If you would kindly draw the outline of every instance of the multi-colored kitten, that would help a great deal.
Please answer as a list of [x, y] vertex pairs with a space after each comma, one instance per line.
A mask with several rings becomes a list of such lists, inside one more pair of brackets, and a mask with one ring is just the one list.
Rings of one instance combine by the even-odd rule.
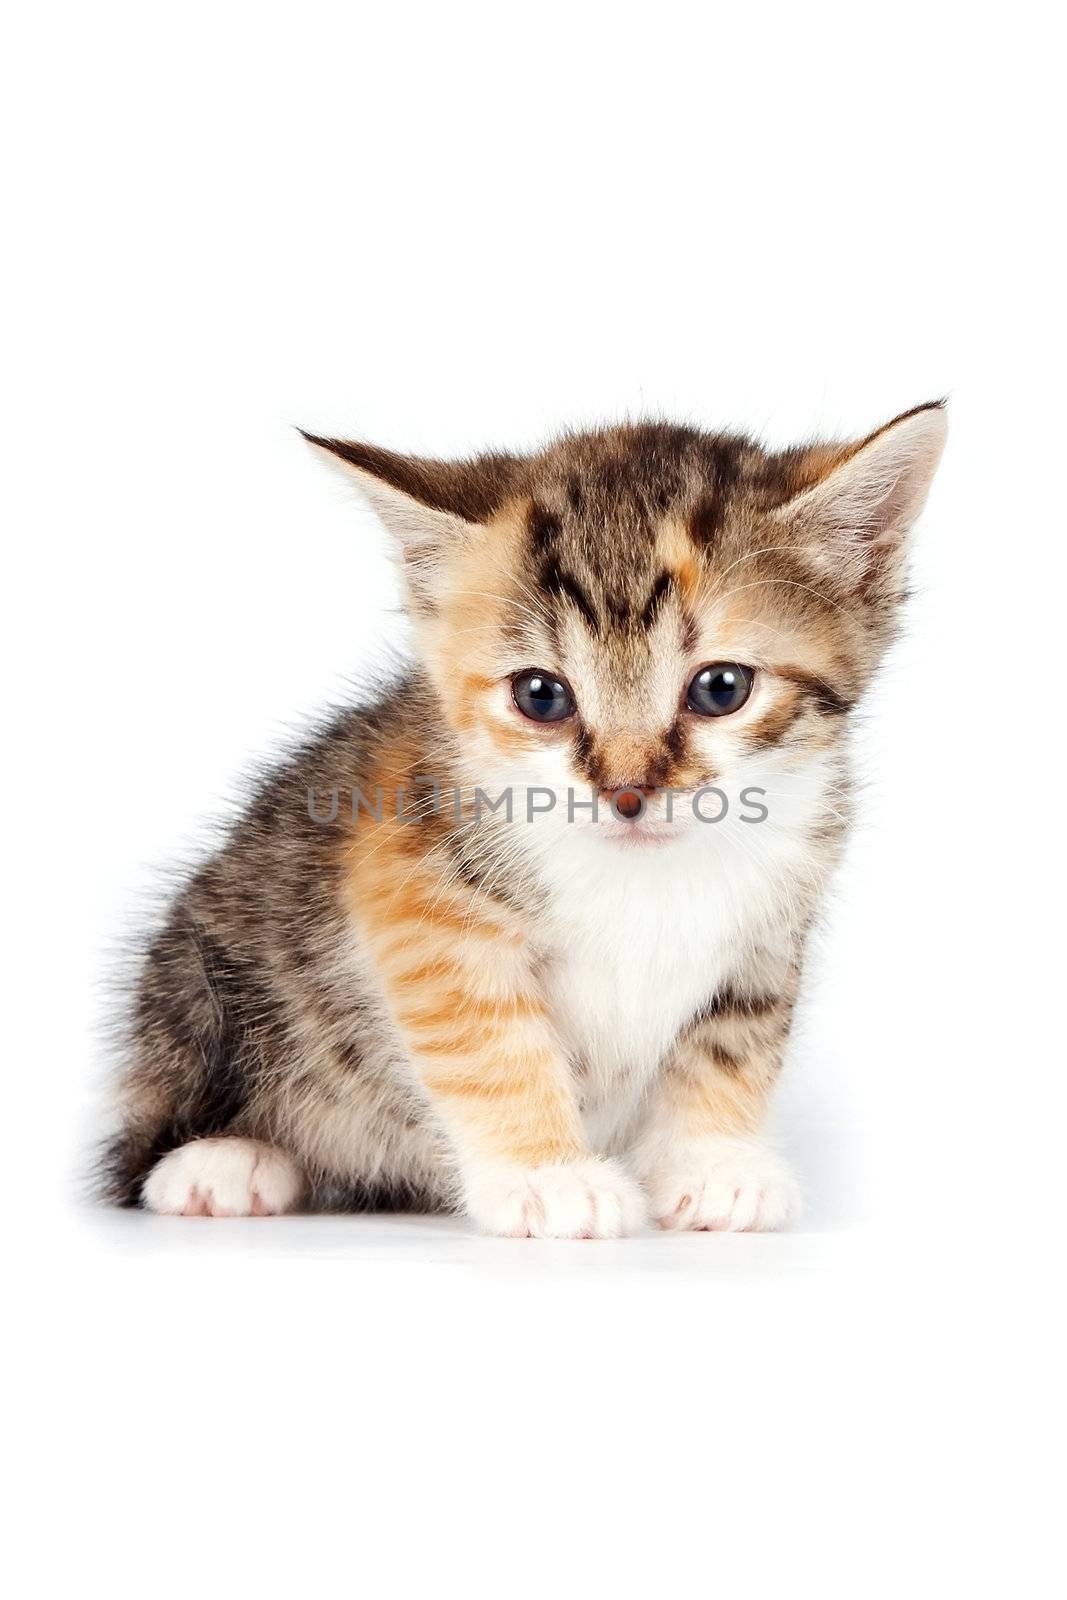
[[122, 1087], [123, 1128], [106, 1153], [106, 1192], [116, 1201], [184, 1215], [266, 1214], [313, 1206], [459, 1208], [492, 1233], [546, 1236], [615, 1237], [651, 1218], [672, 1229], [776, 1228], [796, 1211], [797, 1191], [786, 1165], [758, 1138], [787, 1039], [808, 926], [847, 825], [847, 721], [894, 631], [907, 542], [944, 444], [945, 412], [934, 403], [905, 414], [862, 441], [767, 452], [745, 439], [650, 422], [570, 436], [531, 457], [492, 455], [457, 464], [409, 458], [367, 445], [312, 438], [350, 471], [397, 538], [419, 659], [377, 703], [348, 712], [264, 784], [225, 844], [176, 899], [141, 975]]

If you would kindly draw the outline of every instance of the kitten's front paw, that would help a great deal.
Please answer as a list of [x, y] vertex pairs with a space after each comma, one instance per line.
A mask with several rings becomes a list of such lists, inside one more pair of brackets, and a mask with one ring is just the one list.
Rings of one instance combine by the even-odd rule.
[[464, 1194], [466, 1212], [484, 1232], [513, 1237], [562, 1238], [618, 1238], [635, 1230], [646, 1220], [647, 1206], [642, 1191], [617, 1163], [602, 1158], [592, 1157], [579, 1161], [546, 1165], [533, 1168], [493, 1167], [468, 1175]]
[[647, 1185], [653, 1216], [664, 1229], [706, 1231], [773, 1231], [795, 1219], [800, 1210], [800, 1190], [789, 1168], [779, 1155], [758, 1141], [718, 1135], [693, 1143], [675, 1163], [651, 1173]]

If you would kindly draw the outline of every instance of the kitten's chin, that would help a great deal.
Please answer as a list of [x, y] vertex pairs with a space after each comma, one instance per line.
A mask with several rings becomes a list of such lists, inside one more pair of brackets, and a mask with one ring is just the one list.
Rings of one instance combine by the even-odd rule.
[[594, 833], [612, 848], [627, 849], [662, 847], [678, 843], [684, 836], [685, 830], [676, 824], [641, 820], [630, 822], [618, 822], [614, 821], [597, 824], [593, 829]]

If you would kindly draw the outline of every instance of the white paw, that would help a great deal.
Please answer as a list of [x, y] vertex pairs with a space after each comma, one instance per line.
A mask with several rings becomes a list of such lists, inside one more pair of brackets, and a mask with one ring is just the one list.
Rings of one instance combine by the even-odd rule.
[[652, 1212], [662, 1228], [679, 1230], [768, 1231], [780, 1228], [796, 1218], [800, 1210], [800, 1190], [788, 1166], [776, 1152], [755, 1140], [718, 1136], [694, 1142], [683, 1157], [653, 1173], [647, 1183]]
[[143, 1204], [151, 1211], [170, 1215], [232, 1217], [275, 1215], [291, 1210], [300, 1198], [304, 1184], [299, 1170], [288, 1156], [269, 1145], [247, 1138], [224, 1137], [196, 1140], [165, 1155], [151, 1171], [142, 1189]]
[[466, 1211], [484, 1232], [513, 1237], [562, 1238], [618, 1238], [640, 1227], [647, 1215], [647, 1204], [639, 1187], [616, 1162], [592, 1156], [579, 1161], [546, 1165], [533, 1168], [489, 1167], [467, 1175], [464, 1194]]

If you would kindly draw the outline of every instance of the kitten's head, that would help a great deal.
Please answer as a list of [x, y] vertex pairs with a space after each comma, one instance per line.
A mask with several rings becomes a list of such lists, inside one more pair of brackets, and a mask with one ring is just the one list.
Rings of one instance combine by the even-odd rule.
[[[311, 438], [350, 469], [397, 539], [424, 665], [466, 758], [469, 782], [612, 794], [651, 791], [718, 785], [730, 795], [772, 769], [794, 768], [831, 750], [891, 636], [903, 589], [907, 535], [923, 503], [946, 437], [943, 407], [935, 402], [904, 414], [861, 441], [768, 452], [747, 439], [652, 422], [570, 435], [533, 456], [490, 455], [454, 464], [407, 457], [363, 444]], [[647, 830], [664, 809], [659, 798], [645, 804]]]

